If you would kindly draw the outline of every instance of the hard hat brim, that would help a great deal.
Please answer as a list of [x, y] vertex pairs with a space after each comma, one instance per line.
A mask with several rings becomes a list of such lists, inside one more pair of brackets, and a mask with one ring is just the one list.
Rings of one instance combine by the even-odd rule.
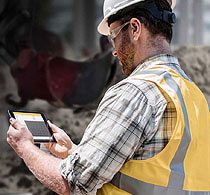
[[104, 18], [99, 24], [97, 29], [100, 34], [105, 35], [107, 36], [109, 33], [109, 27], [107, 22], [107, 18]]
[[99, 33], [103, 35], [108, 35], [109, 33], [109, 27], [107, 21], [108, 17], [115, 14], [120, 10], [128, 6], [132, 5], [141, 1], [145, 1], [143, 0], [135, 0], [131, 1], [131, 2], [121, 6], [117, 8], [111, 13], [107, 15], [106, 16], [100, 23], [98, 26], [98, 28], [97, 28]]

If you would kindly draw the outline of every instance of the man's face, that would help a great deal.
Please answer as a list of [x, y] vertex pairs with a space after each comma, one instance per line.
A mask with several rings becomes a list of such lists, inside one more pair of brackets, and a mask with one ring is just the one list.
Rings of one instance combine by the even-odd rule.
[[118, 46], [116, 50], [117, 52], [117, 56], [120, 62], [121, 67], [124, 74], [128, 76], [129, 75], [132, 73], [134, 65], [134, 59], [135, 53], [133, 44], [131, 42], [129, 35], [127, 34], [122, 36]]
[[[117, 57], [119, 59], [122, 70], [125, 75], [129, 76], [134, 69], [134, 61], [135, 51], [133, 43], [131, 41], [129, 33], [130, 23], [128, 23], [128, 27], [126, 24], [123, 29], [122, 28], [119, 32], [115, 32], [117, 33], [117, 36], [113, 39], [112, 40], [114, 44], [113, 45], [113, 55]], [[121, 25], [122, 27], [123, 25], [124, 24], [120, 25], [120, 23], [119, 22], [115, 22], [110, 25], [110, 31], [111, 33], [115, 31], [118, 27], [119, 30]]]

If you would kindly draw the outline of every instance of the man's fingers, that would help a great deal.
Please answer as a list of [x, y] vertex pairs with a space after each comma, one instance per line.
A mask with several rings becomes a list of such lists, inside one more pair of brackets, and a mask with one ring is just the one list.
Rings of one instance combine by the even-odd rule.
[[11, 125], [10, 125], [8, 130], [7, 133], [7, 137], [10, 137], [15, 135], [15, 132], [17, 132], [15, 128]]
[[62, 134], [56, 133], [55, 132], [54, 137], [58, 144], [59, 143], [61, 145], [67, 145], [65, 138], [62, 137], [64, 136], [60, 135]]
[[65, 132], [66, 131], [64, 131], [52, 123], [49, 120], [47, 121], [51, 129], [52, 129], [55, 140], [61, 145], [65, 145], [67, 148], [71, 148], [72, 146], [72, 142], [70, 138]]
[[9, 120], [10, 124], [13, 125], [17, 122], [17, 120], [11, 117]]
[[48, 120], [49, 121], [47, 121], [50, 127], [51, 128], [53, 133], [58, 133], [64, 131], [52, 123]]
[[47, 121], [53, 133], [55, 133], [59, 131], [57, 126], [52, 123], [48, 120], [49, 121]]
[[28, 134], [26, 135], [31, 134], [31, 136], [32, 136], [31, 132], [30, 132], [26, 126], [26, 125], [21, 124], [19, 121], [13, 118], [10, 118], [9, 120], [11, 125], [10, 126], [8, 131], [9, 135], [12, 131], [12, 135], [16, 135], [17, 131], [23, 135], [21, 136], [26, 136], [24, 135]]
[[11, 124], [7, 132], [7, 141], [9, 144], [13, 142], [15, 139], [16, 141], [17, 136], [19, 133]]
[[45, 144], [44, 144], [47, 149], [50, 150], [52, 148], [53, 144], [54, 143], [47, 143]]
[[56, 141], [59, 142], [62, 140], [60, 134], [56, 133], [53, 134], [53, 135]]
[[11, 141], [10, 137], [7, 137], [6, 141], [7, 139], [7, 143], [10, 143]]
[[12, 118], [10, 118], [9, 121], [13, 128], [14, 127], [15, 129], [19, 129], [23, 127], [16, 119]]

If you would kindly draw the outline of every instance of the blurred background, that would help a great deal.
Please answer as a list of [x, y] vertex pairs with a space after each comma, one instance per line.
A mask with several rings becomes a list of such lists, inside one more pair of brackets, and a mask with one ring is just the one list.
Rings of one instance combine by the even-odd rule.
[[[72, 57], [79, 56], [83, 55], [87, 53], [94, 53], [98, 51], [99, 35], [96, 29], [99, 22], [103, 17], [102, 10], [103, 0], [93, 0], [89, 1], [79, 0], [75, 1], [71, 0], [46, 0], [44, 4], [41, 0], [39, 4], [43, 4], [39, 13], [43, 13], [41, 15], [37, 16], [38, 22], [46, 28], [51, 31], [55, 33], [61, 37], [65, 43], [70, 45], [73, 51], [66, 57]], [[177, 16], [177, 21], [174, 27], [174, 37], [172, 42], [173, 46], [194, 45], [208, 45], [210, 42], [210, 21], [209, 16], [210, 2], [207, 0], [184, 0], [186, 1], [177, 0], [177, 4], [174, 10]]]
[[[43, 7], [44, 13], [48, 13], [44, 20], [43, 15], [40, 19], [42, 20], [42, 24], [46, 26], [48, 29], [62, 37], [70, 45], [77, 56], [83, 54], [84, 50], [87, 50], [92, 53], [96, 52], [98, 48], [98, 41], [99, 35], [96, 29], [99, 22], [102, 18], [102, 10], [103, 0], [93, 0], [89, 1], [79, 0], [75, 1], [71, 0], [50, 1], [48, 0], [49, 3], [47, 7]], [[210, 29], [210, 11], [209, 13], [210, 6], [210, 2], [207, 0], [184, 0], [186, 1], [177, 0], [177, 4], [174, 10], [177, 16], [177, 21], [174, 27], [174, 31], [173, 46], [192, 45], [208, 45], [210, 42], [210, 35], [209, 37]]]
[[[51, 120], [57, 125], [65, 130], [71, 137], [75, 143], [79, 143], [86, 127], [93, 117], [99, 101], [107, 88], [114, 84], [123, 78], [123, 76], [118, 68], [116, 60], [110, 57], [111, 51], [106, 39], [97, 33], [97, 25], [103, 17], [102, 10], [103, 0], [29, 0], [21, 0], [20, 10], [30, 10], [33, 15], [32, 20], [28, 19], [25, 23], [15, 26], [15, 21], [8, 25], [11, 20], [0, 21], [0, 80], [0, 195], [13, 194], [21, 194], [46, 195], [54, 194], [37, 181], [25, 166], [22, 160], [18, 158], [10, 148], [6, 142], [6, 134], [8, 127], [8, 122], [7, 109], [17, 109], [44, 112], [47, 118]], [[210, 1], [206, 0], [177, 0], [177, 4], [174, 10], [178, 19], [174, 27], [174, 34], [172, 44], [173, 52], [179, 59], [182, 66], [185, 71], [204, 93], [210, 104]], [[7, 5], [6, 2], [10, 2], [12, 9], [10, 18], [16, 17], [16, 0], [12, 1], [0, 0], [1, 5]], [[14, 44], [25, 36], [29, 35], [30, 39], [25, 40], [24, 44], [21, 43], [21, 49]], [[33, 25], [29, 27], [29, 34], [24, 34], [21, 27], [28, 23]], [[21, 36], [15, 38], [16, 30]], [[8, 47], [6, 49], [5, 42]], [[0, 7], [0, 14], [2, 10]]]

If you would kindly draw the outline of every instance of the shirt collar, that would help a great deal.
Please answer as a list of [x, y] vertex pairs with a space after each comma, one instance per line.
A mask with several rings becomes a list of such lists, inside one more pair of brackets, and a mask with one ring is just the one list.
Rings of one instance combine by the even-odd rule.
[[[173, 64], [177, 66], [180, 66], [177, 58], [176, 57], [169, 54], [161, 54], [159, 55], [153, 56], [145, 60], [138, 65], [132, 73], [131, 75], [135, 74], [135, 72], [137, 72], [145, 70], [147, 67], [155, 62], [157, 62], [157, 63], [158, 64]], [[160, 63], [158, 63], [158, 62], [162, 62]]]

